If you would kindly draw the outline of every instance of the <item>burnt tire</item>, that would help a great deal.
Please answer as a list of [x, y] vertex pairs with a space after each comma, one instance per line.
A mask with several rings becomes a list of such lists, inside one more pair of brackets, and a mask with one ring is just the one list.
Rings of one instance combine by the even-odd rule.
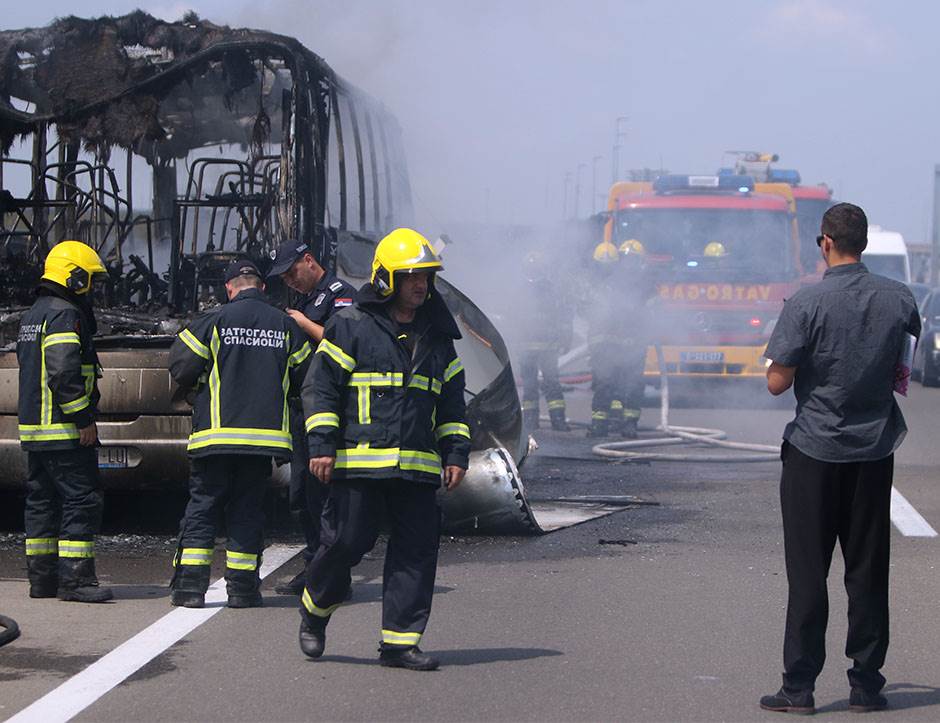
[[0, 615], [0, 647], [1, 647], [15, 640], [20, 634], [20, 630], [18, 625], [15, 621], [8, 617]]

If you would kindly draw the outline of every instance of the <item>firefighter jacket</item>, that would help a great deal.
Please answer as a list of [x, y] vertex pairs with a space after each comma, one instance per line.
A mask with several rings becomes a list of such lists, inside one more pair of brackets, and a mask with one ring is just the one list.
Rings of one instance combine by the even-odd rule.
[[71, 449], [79, 447], [79, 430], [94, 422], [99, 395], [96, 381], [100, 373], [93, 338], [96, 328], [90, 305], [57, 284], [43, 280], [39, 287], [37, 300], [22, 318], [17, 344], [17, 356], [19, 367], [19, 396], [18, 400], [19, 434], [22, 447], [29, 451]]
[[380, 298], [368, 283], [360, 290], [358, 303], [331, 316], [302, 386], [310, 457], [335, 456], [335, 479], [384, 479], [395, 478], [440, 485], [442, 466], [468, 467], [470, 432], [465, 420], [465, 374], [453, 342], [461, 336], [455, 321], [440, 295], [431, 287], [430, 297], [418, 310], [408, 343], [398, 324], [388, 315], [388, 301]]
[[269, 304], [258, 289], [243, 289], [231, 302], [202, 315], [180, 333], [170, 349], [170, 373], [183, 389], [195, 388], [193, 407], [193, 427], [187, 448], [192, 458], [222, 453], [259, 454], [288, 460], [292, 449], [287, 398], [292, 386], [299, 387], [312, 351], [305, 335], [291, 318]]

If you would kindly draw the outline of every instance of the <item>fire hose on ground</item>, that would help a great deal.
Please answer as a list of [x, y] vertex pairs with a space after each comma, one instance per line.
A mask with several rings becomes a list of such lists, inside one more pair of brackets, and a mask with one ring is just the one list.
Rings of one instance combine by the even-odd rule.
[[0, 648], [16, 639], [20, 634], [20, 630], [18, 624], [12, 619], [6, 616], [0, 615]]
[[[769, 462], [779, 460], [780, 447], [775, 445], [754, 444], [728, 441], [726, 431], [716, 429], [669, 425], [669, 375], [664, 372], [665, 366], [661, 347], [657, 344], [655, 348], [660, 372], [661, 388], [660, 423], [655, 429], [663, 435], [657, 437], [601, 443], [592, 447], [592, 454], [609, 459], [706, 463], [711, 462], [723, 463], [734, 462]], [[671, 453], [634, 451], [645, 448], [673, 446], [680, 445], [729, 450], [723, 453]], [[587, 346], [570, 351], [563, 360], [569, 361], [587, 352]]]

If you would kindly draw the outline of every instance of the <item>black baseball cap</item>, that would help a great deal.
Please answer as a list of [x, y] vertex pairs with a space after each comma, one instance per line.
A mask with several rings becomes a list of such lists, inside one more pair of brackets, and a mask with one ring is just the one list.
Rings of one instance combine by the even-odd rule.
[[240, 276], [247, 276], [252, 275], [256, 276], [260, 279], [262, 277], [261, 273], [257, 267], [252, 261], [245, 259], [237, 259], [229, 263], [226, 269], [224, 279], [227, 283]]
[[295, 262], [305, 254], [311, 252], [306, 243], [293, 239], [289, 239], [282, 242], [272, 253], [272, 257], [273, 264], [267, 275], [269, 278], [273, 276], [278, 276], [288, 271]]

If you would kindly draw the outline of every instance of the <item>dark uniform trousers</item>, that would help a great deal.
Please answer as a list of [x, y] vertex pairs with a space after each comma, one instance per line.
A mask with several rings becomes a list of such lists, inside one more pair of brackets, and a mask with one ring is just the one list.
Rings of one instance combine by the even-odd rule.
[[219, 524], [224, 517], [227, 539], [226, 579], [228, 595], [252, 594], [257, 591], [260, 583], [259, 572], [263, 542], [264, 513], [263, 508], [265, 491], [270, 477], [271, 457], [258, 455], [219, 453], [191, 459], [190, 497], [181, 526], [179, 550], [177, 554], [173, 589], [187, 592], [205, 593], [208, 588], [213, 550]]
[[383, 480], [338, 480], [329, 485], [329, 501], [323, 519], [320, 548], [307, 568], [306, 588], [302, 600], [308, 624], [322, 629], [345, 598], [351, 582], [351, 570], [376, 543], [385, 513], [390, 531], [384, 565], [383, 582], [382, 648], [409, 647], [417, 645], [429, 619], [436, 575], [440, 530], [440, 515], [435, 486], [401, 479]]
[[845, 586], [848, 596], [848, 631], [845, 652], [855, 663], [848, 673], [850, 685], [875, 693], [883, 687], [885, 679], [879, 671], [885, 660], [889, 634], [888, 598], [890, 534], [890, 503], [893, 469], [893, 455], [877, 461], [850, 463], [823, 462], [807, 456], [785, 441], [782, 450], [781, 500], [789, 591], [784, 649], [784, 687], [793, 690], [812, 690], [825, 661], [825, 637], [828, 614], [827, 578], [836, 539], [840, 544], [845, 562]]
[[520, 369], [523, 385], [523, 408], [538, 410], [539, 404], [539, 372], [541, 369], [542, 377], [541, 388], [550, 410], [554, 408], [564, 408], [563, 391], [559, 378], [558, 367], [558, 350], [553, 347], [543, 349], [526, 349], [522, 354], [520, 360]]
[[290, 418], [292, 442], [291, 472], [288, 498], [290, 511], [296, 515], [303, 531], [306, 545], [303, 551], [303, 559], [309, 564], [319, 546], [321, 520], [324, 504], [327, 498], [327, 488], [309, 472], [308, 443], [302, 409], [292, 409]]
[[97, 453], [94, 447], [82, 447], [75, 449], [52, 451], [28, 451], [27, 456], [28, 476], [24, 518], [30, 581], [38, 584], [58, 573], [60, 584], [81, 584], [81, 580], [93, 574], [94, 550], [93, 541], [101, 526], [103, 511], [103, 499], [97, 462]]
[[59, 538], [80, 541], [90, 541], [99, 532], [102, 518], [103, 505], [96, 451], [93, 447], [57, 451], [27, 452], [28, 474], [25, 513], [26, 538]]

